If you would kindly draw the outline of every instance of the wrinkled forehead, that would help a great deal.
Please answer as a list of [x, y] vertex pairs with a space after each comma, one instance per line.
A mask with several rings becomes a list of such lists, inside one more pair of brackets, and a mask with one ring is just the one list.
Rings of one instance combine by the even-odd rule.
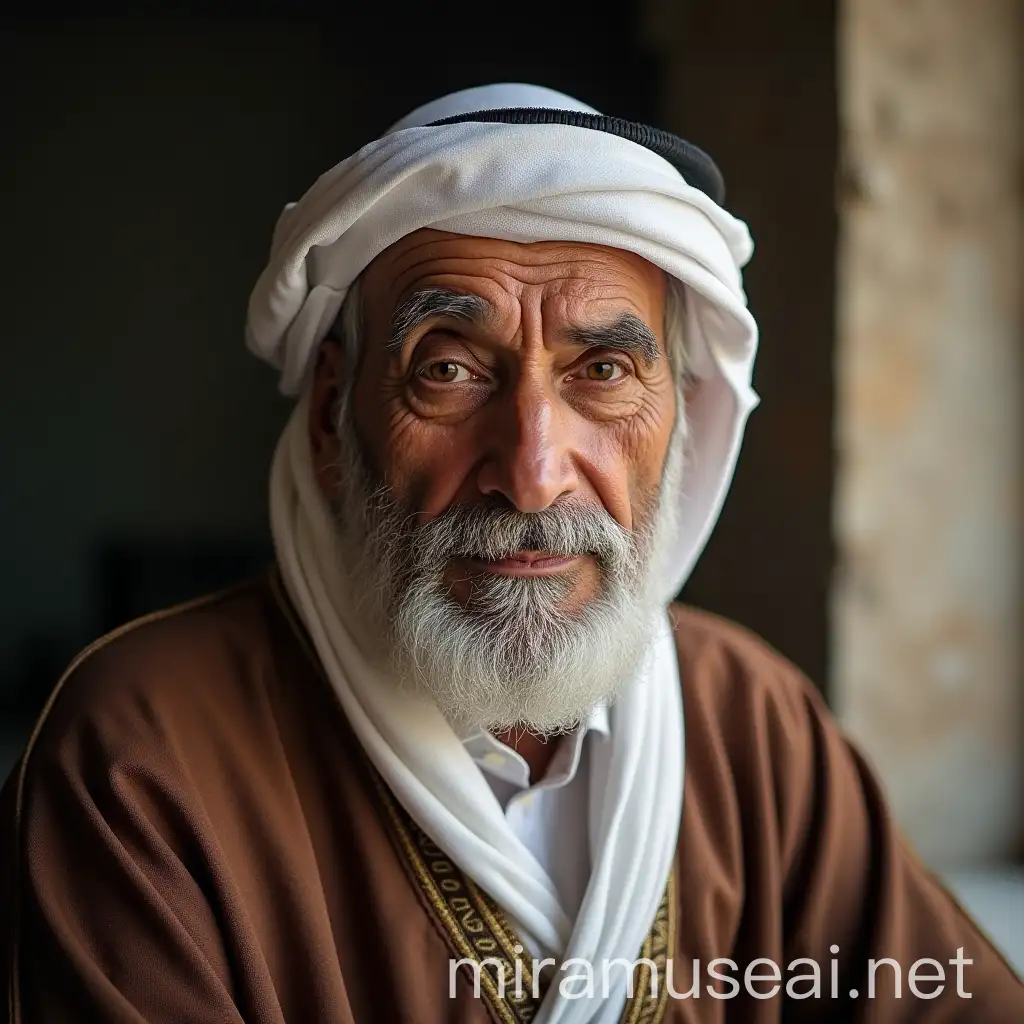
[[424, 289], [440, 288], [480, 295], [497, 305], [525, 298], [563, 299], [570, 304], [584, 302], [632, 305], [657, 314], [663, 305], [668, 279], [666, 272], [635, 253], [605, 245], [558, 241], [520, 242], [422, 229], [404, 236], [377, 256], [360, 275], [363, 300], [382, 310], [398, 306], [411, 294]]

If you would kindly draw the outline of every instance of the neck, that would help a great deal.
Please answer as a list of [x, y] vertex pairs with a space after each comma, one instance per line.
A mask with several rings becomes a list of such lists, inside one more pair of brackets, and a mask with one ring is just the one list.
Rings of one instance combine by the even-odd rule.
[[515, 730], [492, 733], [496, 739], [517, 752], [526, 762], [530, 770], [530, 784], [534, 785], [543, 779], [557, 750], [561, 737], [547, 737]]

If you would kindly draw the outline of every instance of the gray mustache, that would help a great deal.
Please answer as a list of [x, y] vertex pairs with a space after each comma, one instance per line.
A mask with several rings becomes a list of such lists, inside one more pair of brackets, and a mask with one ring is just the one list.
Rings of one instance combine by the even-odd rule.
[[412, 539], [418, 555], [426, 561], [462, 558], [493, 560], [509, 557], [522, 550], [538, 550], [564, 557], [592, 554], [602, 561], [615, 562], [629, 557], [637, 542], [636, 535], [622, 527], [606, 511], [592, 504], [580, 502], [566, 502], [537, 513], [524, 513], [503, 505], [476, 504], [454, 506], [431, 521], [415, 529]]

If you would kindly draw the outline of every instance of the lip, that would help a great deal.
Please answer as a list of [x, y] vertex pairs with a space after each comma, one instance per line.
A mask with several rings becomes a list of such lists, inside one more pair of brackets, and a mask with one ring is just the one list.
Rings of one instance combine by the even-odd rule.
[[556, 575], [576, 566], [581, 560], [582, 556], [556, 556], [534, 551], [524, 551], [515, 556], [496, 560], [487, 560], [467, 559], [466, 564], [475, 572], [520, 577], [530, 577]]

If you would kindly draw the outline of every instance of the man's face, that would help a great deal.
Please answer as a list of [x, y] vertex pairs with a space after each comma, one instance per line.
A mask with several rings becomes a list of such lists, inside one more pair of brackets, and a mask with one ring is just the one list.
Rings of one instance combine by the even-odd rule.
[[[312, 392], [311, 427], [315, 468], [353, 550], [368, 546], [391, 579], [371, 583], [390, 594], [386, 615], [399, 619], [416, 614], [420, 635], [428, 622], [436, 641], [458, 633], [450, 657], [470, 657], [470, 646], [510, 646], [503, 663], [505, 677], [541, 672], [535, 680], [505, 680], [512, 689], [557, 685], [547, 676], [584, 669], [566, 662], [567, 629], [579, 633], [569, 646], [601, 643], [597, 633], [628, 617], [629, 599], [638, 604], [676, 412], [676, 389], [663, 329], [667, 279], [661, 271], [633, 254], [598, 246], [563, 243], [522, 244], [420, 230], [380, 254], [361, 277], [362, 331], [360, 360], [354, 380], [337, 347], [325, 346]], [[520, 720], [567, 724], [587, 710], [581, 693], [556, 713], [520, 714]], [[512, 696], [508, 707], [487, 724], [506, 724], [523, 702]], [[328, 414], [341, 394], [350, 396], [340, 426]], [[360, 516], [350, 499], [371, 510]], [[422, 651], [406, 663], [423, 664]], [[423, 646], [427, 636], [403, 642]]]

